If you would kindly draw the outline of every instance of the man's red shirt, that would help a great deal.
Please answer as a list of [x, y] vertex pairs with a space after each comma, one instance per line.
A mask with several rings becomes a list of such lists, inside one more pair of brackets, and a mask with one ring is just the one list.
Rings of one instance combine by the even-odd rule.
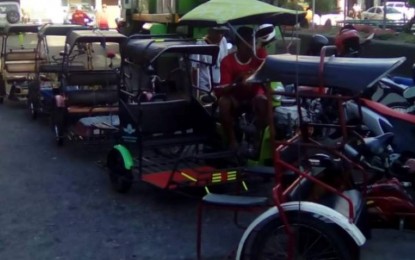
[[76, 10], [72, 15], [72, 24], [85, 25], [86, 25], [86, 20], [89, 21], [90, 19], [90, 18], [86, 13], [81, 10]]
[[[221, 71], [221, 86], [232, 84], [236, 79], [241, 77], [246, 78], [247, 75], [251, 75], [262, 64], [263, 60], [266, 56], [266, 52], [261, 50], [257, 54], [258, 58], [253, 56], [248, 62], [244, 63], [240, 62], [237, 58], [236, 53], [232, 53], [228, 55], [222, 60], [220, 69]], [[258, 85], [254, 85], [248, 88], [243, 88], [234, 91], [232, 94], [236, 99], [241, 100], [248, 100], [252, 98], [258, 94], [263, 94], [262, 87]], [[215, 91], [217, 95], [221, 96], [221, 92], [220, 88]]]

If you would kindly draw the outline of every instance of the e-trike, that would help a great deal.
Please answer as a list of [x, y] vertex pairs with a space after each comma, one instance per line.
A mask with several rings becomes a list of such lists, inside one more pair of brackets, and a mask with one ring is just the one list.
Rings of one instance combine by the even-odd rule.
[[[118, 33], [110, 31], [88, 30], [72, 30], [67, 36], [64, 50], [62, 54], [62, 68], [60, 74], [60, 85], [56, 95], [54, 95], [54, 106], [52, 110], [52, 123], [56, 141], [58, 145], [62, 145], [65, 138], [72, 140], [90, 141], [99, 140], [110, 136], [117, 131], [118, 119], [117, 113], [118, 109], [118, 92], [117, 87], [119, 83], [120, 72], [119, 68], [120, 58], [119, 53], [128, 37]], [[76, 52], [76, 59], [71, 58]], [[84, 64], [80, 68], [78, 63]]]
[[[300, 120], [300, 132], [288, 141], [273, 141], [276, 182], [272, 192], [273, 207], [267, 209], [267, 205], [263, 203], [262, 208], [267, 210], [256, 218], [248, 227], [241, 238], [235, 259], [295, 259], [299, 258], [316, 259], [358, 259], [360, 248], [370, 236], [370, 229], [375, 227], [388, 228], [414, 228], [415, 204], [413, 199], [408, 193], [403, 183], [387, 174], [396, 155], [386, 156], [385, 161], [379, 162], [369, 160], [368, 153], [380, 156], [386, 152], [393, 136], [389, 134], [359, 140], [357, 149], [350, 145], [353, 133], [362, 127], [358, 124], [348, 124], [343, 104], [348, 100], [357, 99], [364, 89], [372, 85], [380, 78], [401, 64], [403, 58], [377, 59], [356, 59], [328, 57], [313, 57], [289, 55], [274, 55], [268, 57], [262, 67], [251, 77], [249, 81], [266, 84], [269, 91], [271, 81], [277, 80], [287, 84], [295, 83], [295, 93], [267, 91], [268, 97], [272, 94], [291, 95], [297, 97], [298, 110], [304, 98], [331, 100], [330, 107], [335, 107], [338, 114], [337, 120], [327, 123]], [[224, 195], [220, 201], [217, 194], [208, 194], [203, 199], [203, 204], [247, 209], [259, 206], [252, 198]], [[320, 128], [330, 128], [341, 132], [340, 138], [322, 138]], [[337, 78], [338, 71], [343, 71], [347, 80]], [[358, 78], [350, 76], [363, 70], [367, 72]], [[300, 87], [305, 85], [316, 91], [305, 91]], [[274, 122], [270, 119], [270, 128], [275, 131]], [[342, 95], [336, 94], [338, 89], [342, 90]], [[396, 165], [403, 170], [402, 165]], [[274, 138], [275, 132], [271, 131]]]
[[10, 24], [5, 27], [2, 34], [1, 65], [0, 88], [0, 102], [1, 104], [7, 95], [10, 100], [17, 101], [22, 99], [26, 99], [28, 90], [28, 85], [30, 81], [34, 80], [34, 76], [37, 64], [43, 61], [43, 57], [39, 57], [36, 53], [36, 46], [31, 43], [35, 40], [39, 29], [39, 25], [17, 24]]
[[[197, 45], [194, 40], [171, 38], [166, 39], [142, 37], [132, 35], [122, 52], [121, 81], [119, 88], [119, 114], [120, 122], [119, 141], [108, 154], [107, 163], [110, 178], [113, 188], [119, 192], [127, 192], [131, 187], [135, 178], [141, 181], [162, 189], [183, 191], [183, 188], [206, 187], [216, 184], [235, 183], [239, 180], [239, 165], [234, 152], [223, 150], [211, 150], [217, 137], [216, 121], [195, 97], [191, 79], [191, 71], [192, 55], [198, 54], [211, 56], [214, 63], [220, 48], [216, 45]], [[217, 159], [227, 160], [226, 164], [218, 166], [213, 163]]]
[[[66, 37], [71, 30], [81, 30], [86, 28], [79, 25], [69, 25], [47, 24], [39, 28], [36, 51], [37, 59], [44, 58], [44, 62], [36, 64], [34, 81], [29, 84], [28, 95], [28, 106], [30, 114], [33, 119], [36, 119], [39, 113], [50, 113], [53, 107], [54, 101], [54, 96], [59, 88], [61, 74], [62, 72], [63, 60], [61, 56], [65, 45]], [[80, 70], [83, 69], [83, 65], [79, 63], [77, 68], [75, 63], [71, 63], [70, 69]], [[72, 60], [77, 56], [73, 55]], [[48, 41], [54, 41], [51, 43]]]

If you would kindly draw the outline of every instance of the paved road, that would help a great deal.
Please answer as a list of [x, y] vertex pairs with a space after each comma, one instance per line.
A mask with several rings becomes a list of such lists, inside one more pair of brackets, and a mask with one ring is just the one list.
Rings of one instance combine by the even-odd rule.
[[[72, 144], [59, 148], [55, 146], [47, 118], [41, 118], [37, 122], [30, 119], [25, 105], [7, 103], [0, 106], [0, 235], [0, 259], [11, 260], [43, 260], [47, 259], [72, 260], [86, 259], [90, 260], [167, 259], [195, 259], [195, 223], [197, 200], [158, 190], [142, 184], [135, 185], [133, 191], [127, 195], [121, 195], [111, 191], [106, 172], [98, 163], [104, 159], [109, 146], [87, 146], [79, 144]], [[242, 232], [231, 224], [232, 219], [230, 212], [209, 211], [205, 217], [204, 250], [205, 259], [224, 259], [237, 244]], [[394, 231], [375, 231], [373, 237], [362, 250], [362, 259], [413, 259], [415, 237], [415, 233]]]

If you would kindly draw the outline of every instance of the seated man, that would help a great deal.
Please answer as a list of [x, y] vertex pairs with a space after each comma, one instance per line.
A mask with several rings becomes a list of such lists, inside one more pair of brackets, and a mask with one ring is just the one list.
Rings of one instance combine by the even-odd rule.
[[[249, 27], [240, 27], [237, 31], [236, 45], [237, 51], [228, 55], [221, 61], [221, 86], [214, 91], [219, 98], [218, 104], [221, 122], [225, 131], [231, 149], [237, 149], [238, 145], [234, 130], [234, 121], [237, 116], [244, 112], [253, 111], [256, 116], [256, 125], [259, 136], [267, 123], [267, 102], [264, 91], [260, 85], [246, 83], [246, 79], [261, 65], [264, 57], [257, 57], [265, 54], [265, 52], [254, 54], [252, 47], [253, 39], [253, 30]], [[258, 136], [257, 140], [259, 144], [260, 137]]]

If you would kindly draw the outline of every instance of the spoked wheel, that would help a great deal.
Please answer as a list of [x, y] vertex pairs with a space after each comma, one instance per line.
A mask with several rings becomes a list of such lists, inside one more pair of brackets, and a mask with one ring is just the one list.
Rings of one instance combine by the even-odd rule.
[[112, 149], [107, 158], [107, 165], [109, 169], [109, 175], [112, 187], [116, 191], [120, 193], [127, 193], [131, 188], [133, 182], [133, 178], [132, 171], [125, 168], [123, 157], [119, 151], [115, 149]]
[[[299, 216], [290, 220], [292, 230], [295, 238], [294, 251], [294, 259], [323, 260], [323, 259], [332, 260], [337, 259], [341, 260], [354, 259], [351, 254], [355, 252], [355, 248], [351, 248], [350, 243], [329, 224], [310, 216]], [[285, 231], [285, 227], [280, 220], [275, 220], [262, 227], [256, 235], [253, 241], [251, 249], [248, 256], [242, 259], [261, 260], [285, 260], [288, 256], [288, 249], [289, 238]]]
[[8, 12], [7, 11], [6, 17], [7, 21], [11, 24], [14, 24], [19, 22], [20, 20], [20, 13], [16, 11], [12, 10]]

